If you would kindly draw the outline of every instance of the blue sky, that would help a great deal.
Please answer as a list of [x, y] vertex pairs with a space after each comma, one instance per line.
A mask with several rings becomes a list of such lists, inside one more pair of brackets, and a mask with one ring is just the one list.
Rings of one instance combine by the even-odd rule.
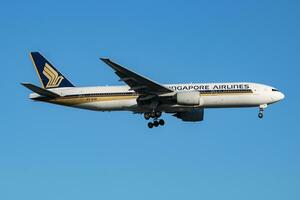
[[[0, 44], [2, 78], [0, 79], [2, 94], [1, 102], [0, 151], [0, 199], [12, 200], [19, 199], [170, 199], [288, 199], [300, 199], [300, 160], [299, 101], [300, 1], [233, 1], [92, 1], [88, 0], [80, 3], [73, 1], [30, 1], [2, 1], [0, 8]], [[149, 130], [142, 116], [123, 112], [101, 113], [32, 102], [28, 98], [29, 92], [18, 83], [25, 81], [40, 84], [28, 55], [29, 51], [40, 51], [75, 84], [79, 86], [121, 84], [111, 70], [99, 61], [98, 57], [109, 57], [161, 83], [248, 81], [263, 83], [276, 87], [286, 94], [285, 100], [268, 108], [262, 121], [257, 118], [258, 109], [227, 109], [205, 110], [205, 121], [198, 123], [184, 123], [170, 116], [164, 116], [167, 122], [165, 127]]]

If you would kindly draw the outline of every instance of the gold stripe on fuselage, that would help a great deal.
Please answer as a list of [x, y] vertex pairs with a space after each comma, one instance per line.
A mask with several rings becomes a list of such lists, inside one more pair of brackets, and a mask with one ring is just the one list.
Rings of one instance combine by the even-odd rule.
[[50, 100], [49, 102], [57, 104], [65, 105], [70, 106], [86, 103], [95, 102], [111, 101], [120, 100], [124, 100], [135, 99], [139, 96], [135, 96], [129, 95], [131, 96], [107, 96], [83, 97], [60, 97]]

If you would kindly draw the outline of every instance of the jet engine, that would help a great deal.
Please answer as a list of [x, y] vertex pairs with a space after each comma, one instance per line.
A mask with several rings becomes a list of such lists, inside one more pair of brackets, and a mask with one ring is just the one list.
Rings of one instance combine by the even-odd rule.
[[190, 91], [186, 92], [180, 92], [176, 93], [175, 97], [178, 104], [183, 105], [187, 105], [202, 106], [203, 104], [203, 98], [201, 96], [199, 91]]
[[197, 121], [203, 121], [204, 117], [204, 110], [202, 107], [201, 109], [193, 110], [194, 111], [181, 112], [177, 112], [177, 113], [172, 116], [174, 116], [178, 118], [182, 119], [182, 121], [196, 122]]

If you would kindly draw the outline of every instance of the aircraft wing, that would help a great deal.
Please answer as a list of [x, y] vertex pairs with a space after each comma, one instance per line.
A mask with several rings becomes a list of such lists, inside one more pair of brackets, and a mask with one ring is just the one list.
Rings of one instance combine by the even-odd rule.
[[127, 85], [129, 85], [131, 90], [133, 90], [138, 93], [143, 94], [161, 94], [170, 93], [174, 91], [149, 79], [130, 70], [126, 68], [119, 65], [120, 64], [115, 63], [108, 59], [104, 58], [100, 58], [101, 60], [111, 67], [120, 78], [120, 81], [124, 81]]

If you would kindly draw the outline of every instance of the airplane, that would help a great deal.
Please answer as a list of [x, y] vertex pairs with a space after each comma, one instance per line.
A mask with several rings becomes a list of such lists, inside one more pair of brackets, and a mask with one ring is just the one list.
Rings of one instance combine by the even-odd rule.
[[166, 123], [161, 117], [163, 113], [171, 114], [185, 122], [192, 122], [203, 121], [204, 117], [204, 110], [210, 108], [228, 108], [259, 107], [258, 117], [263, 119], [263, 112], [269, 105], [280, 101], [284, 99], [284, 94], [275, 88], [262, 84], [246, 82], [214, 83], [168, 84], [164, 85], [158, 83], [114, 62], [107, 58], [99, 58], [106, 64], [111, 67], [120, 80], [128, 85], [120, 86], [76, 87], [63, 75], [44, 57], [38, 52], [31, 52], [30, 56], [34, 65], [41, 83], [42, 87], [29, 83], [20, 83], [34, 93], [30, 94], [29, 98], [35, 101], [46, 102], [66, 106], [84, 109], [100, 111], [130, 111], [134, 113], [143, 114], [145, 119], [151, 121], [146, 125], [150, 128], [162, 126]]

